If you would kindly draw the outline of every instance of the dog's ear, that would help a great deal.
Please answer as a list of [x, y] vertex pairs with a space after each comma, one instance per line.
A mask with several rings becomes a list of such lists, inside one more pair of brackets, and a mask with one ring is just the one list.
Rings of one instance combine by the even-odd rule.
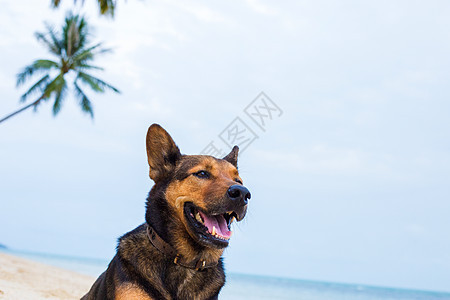
[[146, 138], [146, 144], [149, 167], [150, 167], [150, 178], [156, 182], [159, 181], [171, 173], [174, 169], [176, 164], [181, 157], [180, 151], [171, 137], [159, 124], [152, 124], [148, 130]]
[[237, 163], [239, 148], [236, 144], [232, 149], [230, 153], [223, 158], [225, 160], [229, 162], [237, 168]]

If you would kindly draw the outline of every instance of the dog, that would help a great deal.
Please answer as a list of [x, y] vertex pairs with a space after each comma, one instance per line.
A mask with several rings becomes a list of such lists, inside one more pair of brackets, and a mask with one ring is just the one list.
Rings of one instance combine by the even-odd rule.
[[154, 124], [149, 127], [146, 138], [146, 144], [150, 178], [154, 181], [146, 202], [145, 223], [119, 238], [116, 254], [110, 263], [106, 271], [102, 273], [82, 300], [105, 299], [127, 300], [172, 299], [218, 299], [219, 292], [225, 283], [225, 275], [222, 257], [223, 251], [228, 245], [232, 233], [230, 226], [234, 220], [241, 221], [245, 216], [251, 194], [245, 186], [237, 170], [238, 146], [234, 146], [230, 153], [221, 159], [206, 155], [183, 155], [170, 136], [159, 124]]

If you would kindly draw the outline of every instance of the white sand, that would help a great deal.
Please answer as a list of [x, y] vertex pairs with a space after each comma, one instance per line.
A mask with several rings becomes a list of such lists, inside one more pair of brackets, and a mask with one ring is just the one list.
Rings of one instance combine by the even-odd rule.
[[96, 278], [80, 274], [55, 267], [46, 265], [32, 261], [6, 254], [0, 252], [0, 299], [17, 300], [61, 299], [80, 299], [90, 288]]

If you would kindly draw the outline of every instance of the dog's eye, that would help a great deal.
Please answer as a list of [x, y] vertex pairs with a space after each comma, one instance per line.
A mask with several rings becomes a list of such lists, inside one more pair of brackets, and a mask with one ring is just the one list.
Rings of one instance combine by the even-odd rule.
[[210, 173], [206, 171], [202, 170], [200, 171], [199, 171], [195, 173], [193, 173], [193, 175], [199, 178], [206, 179], [210, 177]]
[[244, 183], [242, 181], [236, 178], [235, 181], [236, 182], [242, 185]]

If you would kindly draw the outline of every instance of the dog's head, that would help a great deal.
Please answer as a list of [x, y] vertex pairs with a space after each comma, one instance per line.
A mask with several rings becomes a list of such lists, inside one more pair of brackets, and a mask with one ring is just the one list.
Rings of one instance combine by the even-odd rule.
[[154, 191], [165, 201], [170, 215], [165, 218], [173, 218], [174, 230], [184, 230], [197, 244], [212, 248], [221, 249], [227, 246], [232, 233], [230, 227], [231, 223], [235, 220], [239, 221], [243, 219], [246, 214], [248, 201], [251, 193], [244, 186], [237, 169], [238, 146], [234, 147], [230, 153], [221, 160], [208, 155], [182, 155], [170, 135], [160, 125], [154, 124], [148, 130], [146, 141], [148, 160], [150, 171], [150, 178], [155, 182]]

